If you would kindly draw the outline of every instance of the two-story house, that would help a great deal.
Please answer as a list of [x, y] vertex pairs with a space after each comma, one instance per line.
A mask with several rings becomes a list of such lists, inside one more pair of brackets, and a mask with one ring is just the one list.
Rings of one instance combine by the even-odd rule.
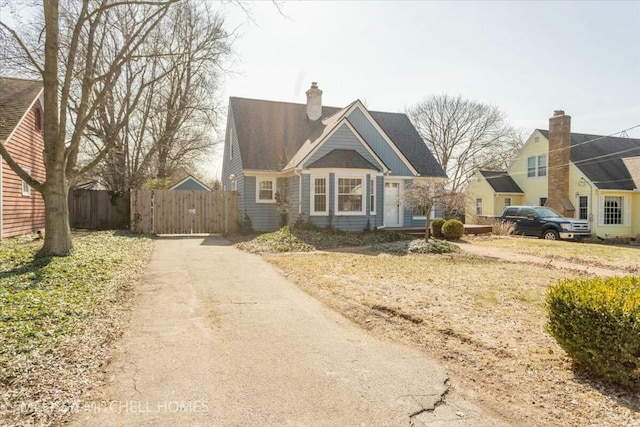
[[627, 237], [634, 238], [640, 234], [640, 139], [584, 134], [571, 132], [571, 118], [562, 111], [555, 111], [549, 122], [549, 130], [535, 130], [507, 171], [479, 171], [471, 180], [468, 192], [469, 198], [466, 221], [473, 224], [477, 216], [499, 216], [506, 205], [535, 205], [548, 206], [567, 216], [590, 220], [592, 233], [602, 238]]

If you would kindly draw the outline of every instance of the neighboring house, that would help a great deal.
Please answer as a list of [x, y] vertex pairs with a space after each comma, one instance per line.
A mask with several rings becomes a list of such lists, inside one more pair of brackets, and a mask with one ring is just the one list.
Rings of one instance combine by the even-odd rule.
[[186, 190], [207, 191], [211, 191], [211, 189], [200, 181], [191, 175], [190, 175], [181, 180], [173, 186], [168, 189], [173, 190]]
[[343, 230], [361, 231], [369, 224], [371, 228], [424, 226], [424, 214], [406, 204], [402, 197], [405, 187], [414, 180], [429, 177], [447, 179], [445, 174], [405, 114], [376, 112], [370, 111], [358, 99], [344, 108], [322, 107], [322, 92], [314, 81], [307, 93], [307, 104], [299, 104], [230, 97], [222, 177], [224, 189], [239, 191], [240, 218], [249, 215], [255, 230], [266, 231], [279, 229], [281, 216], [276, 203], [276, 191], [283, 193], [289, 203], [289, 223], [293, 224], [300, 218], [320, 226], [332, 225]]
[[467, 222], [472, 223], [476, 216], [499, 216], [506, 205], [546, 205], [569, 217], [590, 220], [592, 233], [602, 238], [625, 237], [635, 237], [640, 234], [640, 139], [572, 133], [570, 127], [571, 118], [562, 111], [555, 111], [549, 122], [549, 130], [535, 130], [507, 171], [480, 171], [471, 180], [469, 190], [469, 204], [467, 208]]
[[[22, 79], [0, 78], [0, 140], [15, 161], [35, 178], [41, 181], [45, 181], [45, 170], [43, 162], [44, 143], [43, 138], [42, 82]], [[44, 202], [40, 194], [31, 188], [10, 169], [3, 159], [0, 171], [0, 239], [33, 232], [43, 229], [45, 224]]]

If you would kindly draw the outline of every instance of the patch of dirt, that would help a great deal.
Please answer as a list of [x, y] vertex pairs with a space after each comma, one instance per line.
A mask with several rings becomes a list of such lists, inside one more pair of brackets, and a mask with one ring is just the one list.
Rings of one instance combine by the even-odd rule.
[[544, 304], [547, 287], [562, 278], [589, 273], [575, 269], [559, 269], [551, 265], [511, 262], [468, 254], [395, 256], [383, 253], [317, 253], [266, 256], [268, 260], [304, 290], [376, 335], [417, 347], [447, 366], [456, 388], [480, 404], [501, 415], [513, 425], [614, 426], [640, 426], [640, 396], [591, 382], [574, 371], [570, 360], [556, 342], [544, 330], [546, 319]]

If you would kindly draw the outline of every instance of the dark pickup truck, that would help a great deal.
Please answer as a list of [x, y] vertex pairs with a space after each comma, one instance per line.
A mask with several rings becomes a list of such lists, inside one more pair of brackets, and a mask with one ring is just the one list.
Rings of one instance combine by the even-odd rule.
[[501, 216], [502, 220], [514, 223], [516, 234], [529, 235], [550, 240], [567, 239], [575, 239], [590, 236], [590, 227], [588, 221], [564, 217], [559, 213], [554, 210], [547, 207], [533, 206], [510, 206], [505, 208]]

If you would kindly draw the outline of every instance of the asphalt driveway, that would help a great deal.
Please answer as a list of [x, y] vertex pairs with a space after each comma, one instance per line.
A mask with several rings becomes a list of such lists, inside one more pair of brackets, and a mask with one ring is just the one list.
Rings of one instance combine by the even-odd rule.
[[142, 285], [137, 292], [130, 325], [118, 345], [112, 362], [107, 368], [105, 387], [95, 392], [70, 424], [79, 426], [266, 425], [497, 425], [499, 421], [491, 418], [476, 405], [455, 396], [444, 368], [414, 349], [376, 339], [300, 290], [280, 275], [258, 256], [238, 251], [222, 238], [165, 238], [156, 240], [151, 261]]

